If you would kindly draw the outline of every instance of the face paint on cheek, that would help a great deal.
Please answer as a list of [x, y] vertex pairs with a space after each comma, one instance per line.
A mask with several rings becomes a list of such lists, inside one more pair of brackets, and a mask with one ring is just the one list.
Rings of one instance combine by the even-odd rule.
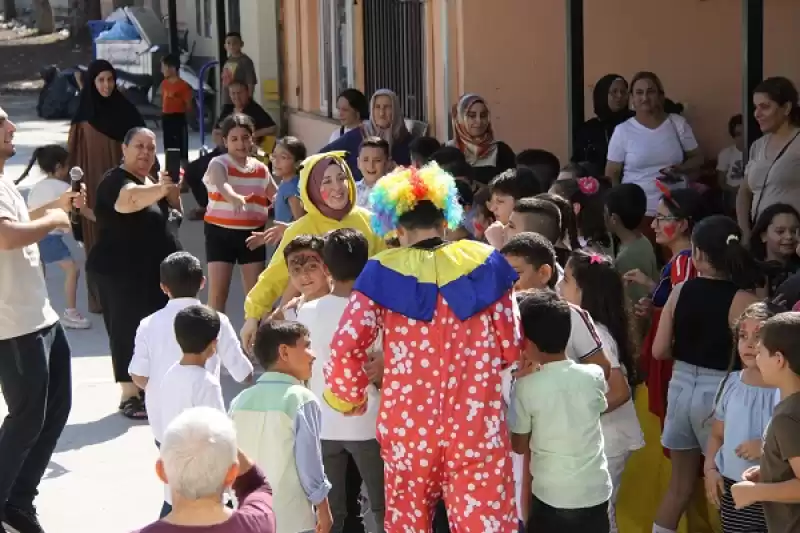
[[666, 225], [662, 228], [662, 231], [666, 237], [671, 239], [675, 236], [677, 229], [675, 225], [676, 224], [671, 223]]
[[321, 198], [325, 201], [327, 201], [328, 200], [330, 196], [329, 192], [325, 190], [321, 190], [320, 192]]

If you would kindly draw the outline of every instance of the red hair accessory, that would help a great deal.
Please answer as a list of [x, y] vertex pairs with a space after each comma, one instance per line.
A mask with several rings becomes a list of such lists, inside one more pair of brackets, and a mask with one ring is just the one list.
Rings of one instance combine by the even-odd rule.
[[412, 193], [417, 200], [421, 200], [426, 196], [428, 192], [428, 188], [427, 186], [420, 177], [417, 169], [412, 167], [410, 170], [411, 172], [411, 176], [409, 180], [411, 185]]
[[601, 264], [605, 263], [604, 257], [602, 255], [598, 254], [591, 254], [589, 260], [590, 258], [590, 264]]
[[578, 178], [577, 181], [580, 191], [585, 195], [590, 196], [596, 194], [599, 190], [600, 187], [599, 182], [596, 178], [592, 177], [585, 177], [581, 178]]

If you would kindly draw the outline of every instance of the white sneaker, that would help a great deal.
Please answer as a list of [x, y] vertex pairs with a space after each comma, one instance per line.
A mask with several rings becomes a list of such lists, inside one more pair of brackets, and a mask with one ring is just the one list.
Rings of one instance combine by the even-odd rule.
[[62, 316], [61, 322], [64, 327], [72, 329], [87, 329], [91, 327], [91, 321], [80, 314], [80, 312], [75, 309], [67, 309]]

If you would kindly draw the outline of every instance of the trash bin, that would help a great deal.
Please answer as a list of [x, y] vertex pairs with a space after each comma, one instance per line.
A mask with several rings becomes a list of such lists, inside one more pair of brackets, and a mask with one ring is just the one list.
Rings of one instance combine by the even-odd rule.
[[94, 20], [87, 23], [90, 33], [93, 45], [93, 59], [97, 59], [97, 50], [95, 42], [96, 38], [104, 31], [111, 29], [115, 23], [112, 21], [98, 20]]

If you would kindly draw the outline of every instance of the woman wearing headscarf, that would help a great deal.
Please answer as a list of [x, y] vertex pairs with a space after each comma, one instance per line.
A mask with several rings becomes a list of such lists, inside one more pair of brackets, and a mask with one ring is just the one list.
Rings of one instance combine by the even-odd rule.
[[289, 278], [283, 252], [284, 247], [297, 236], [305, 234], [322, 235], [336, 229], [349, 228], [360, 231], [368, 240], [370, 257], [385, 247], [383, 240], [374, 233], [370, 225], [371, 212], [356, 205], [355, 181], [342, 152], [331, 152], [311, 156], [303, 162], [299, 186], [301, 199], [306, 210], [306, 214], [288, 226], [270, 263], [260, 276], [258, 282], [248, 294], [245, 303], [245, 313], [246, 321], [241, 333], [242, 345], [250, 351], [259, 322], [287, 289]]
[[611, 137], [616, 127], [633, 116], [634, 112], [629, 109], [629, 98], [628, 83], [622, 76], [615, 74], [606, 74], [595, 84], [593, 92], [593, 106], [595, 117], [585, 122], [579, 130], [577, 143], [574, 149], [572, 161], [577, 162], [590, 162], [592, 169], [593, 175], [602, 175], [606, 165], [608, 147]]
[[339, 151], [348, 152], [345, 159], [352, 172], [355, 181], [360, 181], [362, 177], [357, 164], [359, 148], [364, 138], [375, 136], [384, 139], [389, 143], [391, 159], [394, 164], [405, 166], [410, 165], [411, 161], [409, 146], [412, 137], [406, 126], [399, 99], [395, 93], [388, 89], [379, 89], [372, 95], [370, 103], [370, 114], [369, 119], [362, 122], [361, 126], [349, 131], [323, 148], [320, 153]]
[[476, 94], [464, 94], [454, 107], [452, 113], [452, 119], [454, 138], [446, 144], [458, 148], [464, 155], [468, 164], [473, 168], [473, 179], [478, 183], [487, 184], [497, 175], [516, 166], [515, 155], [512, 149], [504, 142], [495, 140], [489, 110], [483, 97]]
[[[79, 106], [71, 124], [68, 141], [69, 159], [68, 165], [80, 167], [84, 173], [88, 206], [94, 208], [97, 188], [106, 172], [119, 164], [123, 157], [122, 145], [128, 131], [136, 127], [144, 127], [144, 121], [136, 108], [116, 87], [116, 73], [110, 62], [103, 60], [95, 60], [90, 64], [83, 81]], [[97, 224], [82, 217], [79, 232], [88, 256], [97, 239]], [[89, 304], [89, 311], [96, 313], [102, 312], [91, 274], [86, 274]]]

